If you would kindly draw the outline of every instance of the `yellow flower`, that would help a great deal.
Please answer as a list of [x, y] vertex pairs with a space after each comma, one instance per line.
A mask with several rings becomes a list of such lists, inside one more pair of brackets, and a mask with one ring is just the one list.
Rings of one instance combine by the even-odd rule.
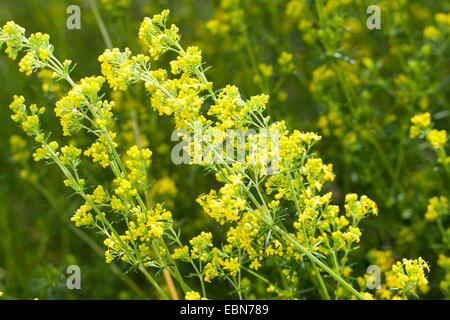
[[440, 39], [442, 35], [440, 30], [438, 29], [434, 26], [429, 26], [425, 28], [423, 32], [425, 38], [431, 39], [432, 40], [436, 40]]
[[23, 57], [19, 63], [19, 71], [22, 72], [23, 72], [28, 76], [32, 74], [35, 62], [34, 59], [34, 53], [31, 51], [30, 51]]
[[92, 224], [94, 221], [92, 214], [91, 215], [90, 210], [92, 210], [92, 208], [86, 201], [86, 203], [76, 210], [75, 214], [72, 216], [71, 221], [74, 221], [76, 226], [78, 227], [82, 226], [86, 226]]
[[[132, 52], [126, 47], [124, 52], [120, 52], [119, 48], [115, 48], [111, 50], [107, 48], [104, 53], [98, 58], [98, 61], [101, 62], [101, 69], [102, 73], [106, 78], [108, 82], [113, 90], [126, 90], [128, 85], [132, 81], [133, 71], [134, 73], [133, 65], [133, 61], [129, 58]], [[144, 62], [148, 61], [148, 57], [142, 61]]]
[[124, 199], [130, 198], [135, 196], [137, 195], [137, 191], [136, 189], [132, 187], [132, 185], [128, 179], [124, 178], [117, 178], [113, 181], [118, 187], [114, 190], [115, 194]]
[[224, 270], [228, 270], [231, 275], [233, 275], [239, 272], [240, 270], [240, 265], [238, 257], [234, 257], [236, 258], [228, 258], [224, 260], [220, 259], [219, 262], [223, 267]]
[[261, 73], [264, 77], [269, 78], [273, 75], [273, 69], [272, 65], [270, 65], [262, 63], [261, 65], [260, 63], [258, 67]]
[[23, 42], [25, 31], [26, 30], [12, 21], [8, 21], [2, 28], [0, 31], [0, 38], [2, 38], [0, 41], [0, 49], [2, 46], [3, 42], [6, 42], [6, 46], [7, 46], [5, 51], [10, 59], [15, 60], [18, 54], [23, 48], [22, 42]]
[[375, 215], [379, 214], [377, 206], [374, 201], [370, 199], [364, 195], [361, 196], [359, 202], [357, 199], [357, 194], [347, 194], [345, 198], [345, 202], [346, 216], [357, 220], [358, 221], [367, 214], [371, 213]]
[[429, 112], [428, 112], [420, 114], [416, 115], [414, 115], [410, 120], [412, 124], [413, 124], [410, 129], [410, 138], [412, 139], [418, 136], [431, 125], [431, 116]]
[[188, 246], [185, 246], [181, 248], [176, 248], [174, 249], [174, 253], [172, 254], [172, 258], [175, 259], [188, 260], [189, 258], [189, 250]]
[[209, 253], [209, 248], [213, 246], [212, 241], [212, 234], [209, 232], [204, 232], [202, 231], [200, 235], [197, 236], [192, 238], [189, 242], [191, 246], [191, 255], [192, 259], [199, 259], [202, 261], [206, 261], [210, 258]]
[[301, 15], [306, 5], [305, 4], [303, 1], [296, 0], [292, 0], [287, 3], [285, 12], [287, 16], [294, 18], [299, 18]]
[[112, 195], [110, 203], [111, 203], [111, 208], [114, 210], [119, 211], [123, 211], [125, 208], [125, 206], [121, 200], [114, 195]]
[[201, 296], [198, 292], [194, 291], [187, 291], [185, 295], [185, 300], [207, 300], [206, 298], [202, 297]]
[[430, 113], [427, 112], [422, 114], [416, 115], [411, 118], [411, 122], [415, 125], [416, 125], [422, 128], [425, 128], [429, 126], [431, 122], [431, 117]]
[[286, 70], [286, 72], [290, 72], [294, 70], [294, 64], [292, 63], [293, 55], [287, 52], [285, 52], [283, 51], [277, 61], [280, 66]]
[[258, 259], [255, 259], [251, 262], [250, 267], [251, 268], [257, 271], [261, 266], [261, 264]]
[[103, 135], [87, 149], [84, 151], [84, 155], [92, 157], [94, 162], [99, 162], [102, 167], [104, 168], [108, 166], [109, 164], [110, 159], [109, 150], [109, 145], [107, 139], [104, 135]]
[[26, 160], [30, 156], [30, 152], [26, 149], [27, 143], [24, 139], [17, 135], [12, 135], [9, 140], [10, 145], [13, 156], [13, 160], [17, 162], [20, 162]]
[[161, 179], [157, 180], [153, 185], [151, 190], [153, 194], [162, 195], [168, 195], [173, 196], [177, 195], [178, 191], [178, 190], [175, 184], [174, 180], [167, 176]]
[[160, 57], [159, 56], [167, 50], [166, 48], [172, 45], [180, 39], [178, 32], [178, 28], [173, 24], [168, 30], [166, 27], [166, 23], [170, 10], [165, 10], [158, 14], [154, 15], [151, 19], [146, 17], [142, 23], [139, 32], [139, 38], [142, 42], [147, 48], [151, 56], [156, 60]]
[[202, 54], [198, 47], [192, 46], [186, 49], [186, 51], [182, 51], [176, 60], [172, 60], [170, 63], [172, 72], [173, 74], [177, 74], [181, 72], [188, 72], [195, 73], [196, 69], [200, 66], [202, 59]]
[[407, 291], [411, 291], [413, 289], [417, 286], [422, 286], [428, 284], [428, 281], [425, 276], [425, 271], [430, 271], [428, 263], [424, 261], [420, 256], [418, 259], [410, 260], [404, 258], [401, 263], [399, 260], [395, 265], [392, 266], [392, 270], [397, 278], [399, 282], [399, 288]]
[[448, 199], [444, 196], [439, 196], [441, 197], [436, 197], [430, 198], [427, 206], [427, 210], [424, 217], [430, 221], [433, 221], [439, 218], [441, 218], [448, 214]]
[[447, 255], [440, 253], [438, 259], [438, 265], [445, 270], [445, 278], [441, 280], [440, 284], [440, 288], [446, 293], [450, 293], [450, 256], [445, 256]]
[[437, 13], [435, 16], [435, 20], [439, 23], [443, 25], [450, 26], [450, 13], [444, 14], [446, 13]]
[[368, 300], [375, 300], [375, 298], [371, 293], [367, 292], [359, 292]]
[[100, 203], [104, 202], [107, 198], [107, 195], [104, 189], [100, 184], [93, 192], [92, 197], [92, 198], [95, 203]]
[[135, 241], [138, 239], [143, 242], [147, 242], [154, 238], [159, 238], [162, 236], [167, 225], [171, 223], [172, 216], [171, 212], [165, 209], [158, 203], [154, 208], [150, 210], [144, 211], [138, 206], [130, 210], [136, 218], [136, 222], [130, 223], [130, 233]]
[[101, 0], [101, 3], [105, 10], [112, 12], [115, 15], [122, 15], [124, 12], [130, 5], [131, 0]]
[[146, 169], [150, 166], [152, 153], [148, 148], [144, 148], [141, 150], [139, 150], [138, 146], [134, 145], [127, 152], [128, 160], [125, 161], [125, 165], [128, 170], [128, 178], [132, 185], [139, 188], [145, 188], [146, 176]]
[[60, 155], [61, 164], [64, 165], [71, 165], [75, 167], [76, 167], [78, 163], [78, 159], [82, 151], [82, 150], [72, 145], [68, 145], [70, 146], [65, 146], [61, 148], [62, 155]]
[[[100, 77], [88, 77], [81, 79], [80, 83], [72, 88], [67, 95], [56, 102], [55, 111], [56, 116], [60, 118], [60, 122], [63, 129], [63, 135], [70, 135], [79, 131], [83, 127], [82, 122], [85, 117], [84, 115], [91, 106], [91, 101], [98, 98], [97, 94], [100, 90], [106, 78]], [[112, 105], [104, 102], [96, 105], [95, 115], [101, 119], [95, 119], [98, 125], [99, 124], [98, 120], [108, 123], [112, 119], [112, 115], [110, 111]]]

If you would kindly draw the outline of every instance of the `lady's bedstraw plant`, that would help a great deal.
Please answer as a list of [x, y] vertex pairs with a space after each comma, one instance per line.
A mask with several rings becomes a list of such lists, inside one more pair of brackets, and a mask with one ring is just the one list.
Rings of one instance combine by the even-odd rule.
[[[340, 208], [332, 203], [332, 193], [321, 192], [325, 183], [334, 179], [333, 168], [311, 153], [311, 148], [321, 138], [316, 134], [287, 130], [284, 121], [272, 123], [264, 113], [269, 97], [263, 94], [243, 100], [237, 87], [229, 86], [215, 91], [206, 77], [200, 49], [195, 47], [182, 48], [177, 26], [166, 24], [169, 12], [165, 11], [144, 20], [139, 31], [139, 38], [150, 55], [133, 55], [130, 50], [108, 49], [99, 58], [103, 76], [85, 78], [76, 83], [70, 79], [70, 61], [61, 64], [55, 57], [47, 35], [32, 35], [26, 39], [23, 29], [10, 21], [1, 29], [0, 44], [6, 43], [9, 56], [14, 59], [22, 49], [27, 53], [19, 64], [21, 71], [29, 73], [50, 68], [55, 76], [68, 82], [73, 88], [56, 103], [55, 112], [61, 123], [64, 135], [74, 135], [83, 129], [96, 139], [85, 151], [73, 145], [60, 147], [56, 141], [49, 141], [49, 134], [41, 129], [39, 117], [45, 110], [34, 106], [25, 106], [23, 97], [15, 96], [12, 104], [13, 118], [39, 145], [34, 154], [35, 161], [43, 159], [56, 163], [66, 177], [65, 184], [86, 200], [72, 218], [76, 225], [97, 228], [105, 236], [106, 260], [122, 259], [142, 271], [163, 298], [167, 297], [147, 268], [167, 269], [189, 298], [207, 297], [207, 282], [222, 279], [230, 283], [239, 298], [254, 297], [262, 292], [254, 292], [248, 285], [248, 276], [266, 284], [267, 291], [281, 298], [301, 298], [311, 285], [317, 288], [321, 298], [371, 298], [370, 293], [357, 291], [352, 285], [349, 255], [361, 238], [360, 222], [369, 215], [378, 213], [376, 204], [367, 197], [349, 193], [345, 198], [345, 212], [340, 214]], [[216, 160], [200, 162], [209, 170], [213, 170], [218, 181], [224, 185], [196, 199], [208, 215], [227, 228], [226, 243], [215, 247], [212, 234], [204, 231], [184, 245], [173, 226], [171, 213], [158, 204], [149, 204], [146, 171], [150, 163], [151, 151], [134, 145], [121, 158], [113, 126], [113, 102], [102, 100], [101, 89], [105, 80], [113, 90], [125, 91], [132, 83], [143, 82], [149, 94], [152, 108], [161, 115], [172, 116], [182, 136], [209, 137], [211, 132], [230, 141], [237, 147], [246, 138], [235, 133], [253, 129], [258, 132], [252, 139], [266, 142], [262, 147], [265, 151], [251, 154], [243, 159], [217, 148], [212, 140], [202, 138], [186, 145], [184, 151], [196, 157], [196, 149]], [[111, 185], [90, 187], [85, 179], [79, 177], [79, 169], [85, 159], [84, 155], [102, 167], [111, 169], [115, 177]], [[199, 280], [201, 294], [191, 289], [176, 264], [181, 262], [188, 263]], [[164, 52], [176, 55], [170, 63], [170, 71], [151, 68], [151, 60], [157, 60]], [[276, 172], [267, 172], [268, 164], [276, 161]], [[279, 273], [266, 273], [273, 266]]]

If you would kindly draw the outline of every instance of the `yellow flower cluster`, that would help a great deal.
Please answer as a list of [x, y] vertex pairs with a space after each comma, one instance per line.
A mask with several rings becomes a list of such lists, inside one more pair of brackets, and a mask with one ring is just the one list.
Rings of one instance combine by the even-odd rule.
[[431, 143], [432, 146], [436, 147], [440, 147], [445, 145], [447, 141], [447, 135], [445, 130], [441, 130], [433, 129], [429, 130], [431, 123], [430, 119], [430, 115], [428, 112], [423, 114], [412, 116], [411, 121], [413, 124], [410, 129], [410, 137], [413, 138], [421, 134], [426, 135], [427, 140]]
[[[69, 92], [69, 93], [55, 103], [55, 115], [60, 118], [60, 122], [63, 129], [63, 134], [67, 136], [77, 132], [83, 127], [83, 119], [88, 118], [87, 110], [92, 102], [99, 103], [97, 96], [105, 80], [103, 77], [88, 77], [82, 79], [79, 85], [75, 85]], [[107, 110], [98, 112], [98, 114], [102, 116], [102, 120], [108, 122], [111, 120], [112, 116], [108, 109], [110, 109], [110, 105], [99, 104], [97, 109], [102, 109], [103, 105]]]
[[129, 233], [134, 241], [139, 239], [142, 242], [149, 242], [155, 238], [161, 238], [164, 232], [166, 227], [171, 224], [172, 214], [161, 206], [161, 204], [157, 204], [155, 208], [148, 210], [144, 212], [139, 206], [130, 210], [135, 217], [135, 221], [131, 221], [130, 225]]
[[223, 269], [228, 271], [231, 275], [234, 275], [240, 271], [240, 266], [241, 266], [239, 262], [238, 257], [233, 257], [235, 258], [228, 258], [224, 259], [224, 260], [219, 258], [219, 262], [223, 267]]
[[431, 122], [431, 117], [430, 113], [426, 112], [426, 113], [416, 115], [411, 118], [412, 125], [410, 129], [410, 138], [414, 138], [420, 135], [421, 132], [425, 130], [430, 126]]
[[217, 36], [227, 37], [231, 31], [239, 35], [237, 43], [234, 43], [234, 46], [238, 45], [242, 45], [243, 40], [242, 35], [246, 28], [246, 24], [244, 22], [244, 11], [242, 8], [242, 0], [221, 0], [220, 5], [215, 14], [213, 19], [209, 20], [206, 24], [207, 29], [212, 35]]
[[186, 51], [182, 50], [176, 60], [172, 60], [170, 63], [171, 67], [172, 74], [177, 74], [181, 72], [186, 73], [191, 73], [195, 74], [197, 68], [201, 65], [202, 57], [201, 51], [198, 47], [193, 46], [186, 48]]
[[212, 234], [209, 232], [201, 232], [201, 234], [197, 236], [192, 238], [189, 242], [191, 246], [190, 255], [192, 259], [198, 259], [201, 261], [208, 261], [210, 258], [209, 252], [209, 248], [213, 246], [212, 241]]
[[133, 187], [130, 181], [125, 178], [117, 178], [113, 181], [117, 186], [117, 187], [114, 191], [116, 195], [125, 200], [136, 196], [138, 193], [137, 189]]
[[78, 160], [82, 150], [72, 145], [68, 145], [61, 148], [61, 150], [60, 161], [62, 165], [69, 165], [75, 168], [76, 167], [78, 166]]
[[211, 190], [209, 194], [201, 195], [196, 201], [201, 205], [206, 213], [221, 224], [228, 222], [236, 221], [240, 219], [241, 212], [245, 209], [246, 203], [245, 198], [241, 197], [238, 186], [231, 184], [225, 184], [218, 192]]
[[444, 130], [433, 129], [433, 124], [431, 121], [431, 116], [429, 112], [421, 114], [416, 115], [411, 118], [412, 125], [410, 128], [410, 137], [414, 138], [418, 136], [425, 137], [426, 139], [431, 145], [436, 152], [438, 158], [438, 162], [442, 164], [446, 171], [450, 174], [450, 157], [446, 155], [445, 146], [447, 143], [447, 132]]
[[[191, 78], [188, 73], [183, 73], [179, 79], [167, 80], [160, 86], [155, 87], [154, 82], [146, 82], [147, 89], [151, 92], [151, 104], [153, 109], [161, 115], [174, 115], [175, 122], [177, 128], [184, 128], [197, 116], [204, 101], [204, 98], [200, 96], [200, 92], [204, 91], [209, 86], [203, 84], [195, 78]], [[160, 74], [165, 74], [165, 72], [160, 72]]]
[[57, 81], [57, 76], [54, 71], [53, 71], [49, 69], [44, 69], [40, 71], [37, 74], [40, 79], [42, 83], [42, 90], [45, 92], [57, 93], [58, 97], [60, 95], [61, 91], [61, 85], [55, 81]]
[[99, 204], [106, 202], [108, 200], [108, 196], [103, 186], [100, 185], [96, 187], [97, 188], [93, 191], [92, 195], [88, 195], [88, 196], [94, 203]]
[[442, 281], [441, 279], [440, 286], [441, 290], [445, 293], [450, 293], [450, 256], [440, 253], [438, 259], [438, 265], [442, 268], [444, 269], [445, 275], [443, 279]]
[[[268, 290], [284, 297], [295, 297], [298, 287], [300, 271], [308, 270], [313, 282], [321, 284], [319, 293], [325, 297], [337, 281], [345, 287], [339, 294], [364, 298], [351, 285], [348, 255], [361, 236], [360, 221], [369, 215], [379, 213], [375, 203], [367, 197], [350, 194], [345, 197], [345, 215], [339, 215], [339, 207], [332, 204], [332, 193], [321, 194], [324, 184], [334, 180], [333, 167], [311, 153], [311, 148], [321, 137], [311, 132], [288, 131], [284, 122], [269, 123], [271, 118], [263, 115], [270, 96], [261, 94], [244, 101], [235, 85], [214, 91], [203, 70], [201, 51], [196, 47], [190, 47], [185, 51], [179, 43], [180, 37], [176, 26], [166, 27], [168, 10], [144, 20], [139, 31], [139, 37], [154, 60], [168, 50], [179, 54], [170, 64], [174, 78], [169, 80], [166, 69], [150, 70], [149, 58], [143, 55], [131, 56], [131, 51], [107, 50], [99, 57], [104, 77], [88, 77], [75, 84], [68, 75], [66, 65], [54, 71], [73, 86], [72, 90], [56, 104], [55, 113], [60, 119], [64, 135], [70, 135], [84, 128], [98, 138], [83, 153], [103, 167], [109, 167], [114, 175], [112, 187], [97, 186], [91, 195], [83, 192], [84, 180], [79, 178], [77, 168], [82, 150], [72, 145], [64, 146], [59, 152], [57, 142], [46, 143], [40, 130], [37, 106], [30, 107], [31, 118], [21, 98], [17, 97], [10, 108], [27, 133], [40, 137], [42, 145], [36, 152], [36, 158], [50, 158], [58, 164], [67, 178], [66, 183], [87, 201], [77, 210], [72, 218], [76, 225], [97, 227], [104, 233], [107, 263], [118, 257], [143, 271], [148, 266], [169, 270], [179, 281], [186, 293], [186, 298], [200, 298], [199, 294], [186, 287], [172, 258], [190, 262], [202, 284], [218, 277], [230, 281], [240, 296], [243, 291], [241, 277], [247, 265], [256, 271], [270, 265], [282, 266], [281, 275], [285, 290], [268, 283]], [[114, 123], [112, 111], [114, 103], [101, 100], [100, 90], [106, 80], [113, 90], [126, 90], [132, 83], [142, 81], [150, 93], [152, 108], [162, 114], [173, 116], [177, 127], [196, 133], [216, 129], [227, 137], [227, 129], [260, 129], [267, 132], [270, 141], [264, 147], [270, 150], [268, 156], [258, 154], [256, 166], [249, 155], [242, 164], [232, 157], [231, 164], [223, 163], [202, 164], [215, 171], [217, 179], [223, 186], [199, 197], [197, 201], [207, 214], [222, 225], [228, 223], [225, 243], [221, 249], [213, 245], [211, 233], [203, 232], [191, 239], [188, 247], [182, 244], [172, 226], [172, 214], [159, 204], [151, 207], [147, 195], [148, 186], [146, 174], [152, 153], [135, 145], [128, 149], [122, 161], [114, 141], [116, 134], [110, 130]], [[420, 259], [402, 264], [409, 281], [415, 277], [424, 283], [420, 268], [429, 267]], [[221, 5], [235, 8], [234, 15], [222, 18], [232, 25], [241, 23], [243, 15], [241, 0], [224, 0]], [[283, 51], [278, 62], [287, 73], [293, 70], [293, 55]], [[273, 76], [273, 65], [256, 64], [260, 74], [267, 78]], [[36, 56], [42, 61], [53, 60], [52, 51], [37, 50]], [[262, 169], [273, 155], [279, 170], [269, 172]], [[179, 247], [171, 254], [164, 238], [172, 239]], [[206, 115], [200, 114], [207, 98], [212, 100]], [[323, 284], [322, 274], [326, 272], [333, 280]], [[333, 79], [338, 73], [329, 66], [328, 76]], [[208, 149], [210, 142], [202, 141], [201, 152]], [[120, 221], [122, 233], [118, 233], [116, 221]], [[274, 148], [276, 138], [279, 146], [278, 155]], [[119, 216], [119, 220], [110, 220], [110, 215]], [[105, 208], [111, 211], [108, 215], [100, 210]], [[353, 84], [358, 78], [348, 77]], [[400, 273], [400, 266], [394, 272]], [[265, 136], [261, 132], [257, 138]]]
[[438, 197], [433, 197], [429, 199], [427, 207], [427, 210], [424, 217], [430, 221], [435, 221], [435, 220], [440, 218], [441, 219], [448, 215], [449, 211], [448, 200], [445, 196], [442, 196]]
[[363, 194], [358, 201], [356, 194], [347, 194], [345, 198], [345, 203], [346, 216], [354, 221], [359, 221], [363, 218], [368, 214], [372, 214], [376, 215], [378, 214], [378, 210], [377, 206], [374, 201], [373, 201]]
[[[245, 211], [235, 227], [230, 227], [228, 231], [226, 236], [227, 242], [236, 248], [242, 249], [247, 251], [250, 259], [255, 258], [253, 259], [258, 259], [258, 251], [255, 249], [253, 241], [255, 240], [257, 236], [260, 231], [260, 225], [257, 218], [252, 213]], [[257, 265], [256, 261], [254, 265]]]
[[94, 219], [91, 213], [92, 208], [86, 201], [86, 203], [76, 210], [75, 214], [71, 217], [71, 221], [75, 222], [75, 225], [78, 227], [83, 226], [87, 226], [91, 225], [94, 221]]
[[[394, 300], [407, 299], [410, 294], [416, 296], [418, 290], [424, 293], [429, 290], [428, 281], [425, 276], [425, 271], [429, 271], [429, 265], [421, 258], [412, 260], [404, 259], [394, 264], [393, 252], [389, 250], [379, 250], [373, 249], [368, 252], [368, 257], [371, 263], [379, 268], [381, 272], [379, 287], [375, 288], [374, 295], [371, 295], [372, 299], [375, 297], [381, 299]], [[361, 287], [365, 287], [369, 280], [370, 274], [365, 274], [365, 276], [357, 279]]]
[[207, 300], [206, 298], [202, 297], [201, 296], [198, 292], [194, 291], [187, 291], [185, 295], [185, 300]]
[[131, 184], [136, 187], [140, 189], [146, 189], [146, 170], [150, 165], [151, 161], [150, 160], [152, 153], [150, 149], [146, 148], [139, 150], [138, 146], [134, 145], [126, 153], [129, 159], [125, 161], [125, 165], [128, 171], [128, 178]]
[[[332, 194], [328, 193], [322, 196], [309, 197], [303, 200], [302, 212], [299, 214], [298, 221], [294, 223], [294, 227], [298, 230], [297, 237], [299, 241], [307, 246], [313, 246], [315, 251], [319, 251], [326, 253], [332, 249], [333, 251], [338, 250], [348, 251], [354, 243], [360, 242], [361, 232], [358, 226], [361, 220], [366, 217], [368, 213], [377, 213], [376, 205], [364, 195], [358, 200], [356, 194], [350, 194], [346, 196], [346, 202], [345, 206], [346, 212], [345, 216], [339, 214], [339, 207], [330, 204]], [[342, 267], [343, 271], [346, 268]]]
[[121, 239], [123, 242], [123, 236], [118, 238], [118, 237], [113, 234], [112, 236], [107, 238], [104, 240], [104, 244], [107, 248], [106, 252], [105, 250], [105, 255], [106, 263], [111, 263], [112, 261], [118, 257], [120, 257], [123, 259], [125, 259], [122, 252]]
[[251, 124], [251, 117], [253, 114], [262, 112], [266, 107], [269, 97], [266, 95], [260, 95], [252, 97], [246, 102], [242, 100], [238, 88], [234, 86], [228, 85], [219, 93], [216, 104], [212, 105], [208, 111], [208, 115], [213, 116], [218, 120], [215, 124], [218, 129], [226, 131], [224, 130], [231, 128], [238, 128], [247, 127], [250, 122]]
[[6, 47], [5, 51], [10, 59], [15, 60], [18, 54], [23, 48], [22, 41], [26, 30], [12, 21], [8, 21], [0, 30], [0, 50], [5, 42], [6, 43]]
[[293, 62], [293, 55], [290, 53], [283, 51], [279, 57], [277, 61], [279, 65], [280, 65], [284, 72], [292, 72], [295, 68], [295, 66]]
[[110, 151], [108, 142], [106, 136], [102, 135], [103, 136], [100, 136], [98, 140], [92, 144], [89, 148], [84, 151], [84, 155], [88, 156], [92, 156], [93, 162], [97, 162], [104, 168], [108, 166], [110, 162]]
[[21, 124], [22, 128], [27, 135], [34, 136], [38, 136], [40, 133], [40, 125], [39, 116], [45, 112], [45, 107], [38, 108], [35, 104], [30, 105], [28, 109], [25, 104], [24, 105], [25, 100], [23, 96], [19, 96], [15, 95], [13, 102], [9, 106], [13, 113], [14, 114], [10, 116], [12, 120]]
[[104, 9], [114, 14], [115, 15], [122, 15], [125, 9], [129, 7], [131, 2], [130, 0], [101, 0], [101, 4]]
[[102, 73], [106, 78], [109, 84], [113, 90], [120, 90], [125, 91], [131, 79], [133, 70], [132, 67], [132, 61], [128, 59], [132, 52], [126, 47], [124, 52], [120, 52], [118, 48], [111, 49], [113, 50], [106, 49], [104, 53], [100, 57], [99, 55], [98, 61], [101, 62], [101, 69]]
[[220, 276], [232, 275], [233, 276], [241, 270], [241, 265], [239, 257], [231, 257], [230, 254], [232, 251], [232, 244], [226, 244], [224, 252], [213, 246], [212, 241], [212, 234], [208, 232], [201, 232], [201, 234], [191, 239], [189, 242], [191, 246], [191, 250], [186, 246], [175, 249], [172, 255], [173, 259], [179, 259], [183, 261], [188, 261], [192, 262], [197, 259], [204, 267], [202, 271], [201, 276], [204, 281], [209, 282], [214, 278]]
[[444, 146], [447, 142], [447, 135], [445, 130], [441, 130], [433, 129], [429, 131], [426, 137], [433, 147], [440, 147]]
[[[55, 68], [54, 61], [49, 61], [48, 57], [53, 56], [53, 46], [49, 43], [50, 35], [39, 33], [31, 34], [29, 38], [25, 38], [25, 29], [19, 26], [12, 21], [8, 21], [0, 30], [0, 49], [5, 42], [6, 44], [6, 52], [11, 59], [15, 60], [19, 52], [25, 49], [26, 53], [20, 61], [19, 64], [19, 68], [20, 72], [24, 72], [27, 76], [31, 75], [35, 71], [40, 70], [46, 67]], [[60, 68], [62, 66], [56, 66], [56, 68]]]
[[416, 286], [422, 286], [428, 284], [428, 280], [427, 280], [425, 275], [425, 271], [430, 271], [428, 263], [424, 261], [420, 256], [418, 259], [411, 260], [409, 259], [403, 259], [392, 266], [392, 270], [397, 278], [399, 284], [398, 288], [400, 288], [405, 291], [410, 291]]
[[30, 154], [29, 150], [25, 147], [27, 147], [27, 142], [23, 138], [18, 135], [12, 135], [9, 140], [10, 145], [13, 158], [14, 161], [19, 162], [27, 160], [29, 158]]

